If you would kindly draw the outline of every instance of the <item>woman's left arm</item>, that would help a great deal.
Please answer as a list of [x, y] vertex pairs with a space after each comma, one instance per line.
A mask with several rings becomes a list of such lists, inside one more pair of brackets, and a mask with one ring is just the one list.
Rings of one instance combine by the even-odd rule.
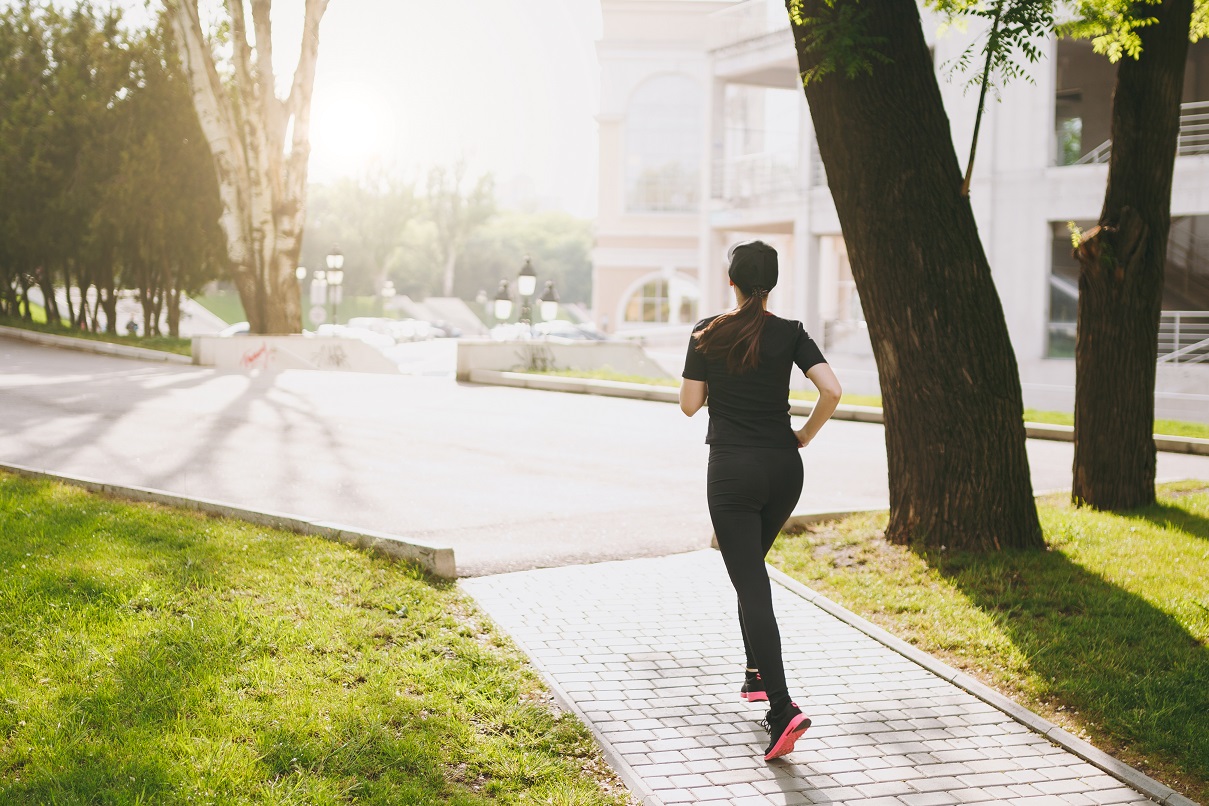
[[683, 378], [679, 392], [679, 399], [680, 407], [686, 416], [691, 417], [704, 406], [707, 396], [707, 382]]
[[842, 394], [842, 389], [838, 380], [828, 363], [818, 363], [806, 372], [807, 378], [818, 388], [819, 396], [805, 425], [795, 433], [799, 441], [799, 447], [806, 447], [835, 411]]

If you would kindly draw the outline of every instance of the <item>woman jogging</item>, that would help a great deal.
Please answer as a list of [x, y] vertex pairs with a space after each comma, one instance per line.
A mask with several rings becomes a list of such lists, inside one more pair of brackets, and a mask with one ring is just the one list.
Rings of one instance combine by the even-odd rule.
[[[707, 480], [708, 506], [720, 551], [739, 600], [739, 619], [746, 652], [746, 679], [739, 696], [750, 702], [767, 700], [769, 707], [764, 724], [771, 740], [764, 756], [767, 761], [789, 753], [811, 722], [791, 700], [786, 684], [779, 631], [772, 606], [771, 585], [763, 559], [800, 498], [804, 471], [798, 450], [808, 444], [834, 412], [841, 395], [840, 383], [800, 322], [783, 319], [766, 312], [767, 296], [778, 280], [777, 252], [762, 241], [748, 241], [731, 248], [729, 276], [737, 302], [735, 310], [703, 320], [695, 327], [688, 348], [679, 400], [685, 415], [692, 416], [709, 400], [709, 422], [706, 441], [710, 446]], [[804, 426], [795, 432], [790, 423], [788, 400], [790, 372], [796, 364], [819, 390], [819, 398]]]

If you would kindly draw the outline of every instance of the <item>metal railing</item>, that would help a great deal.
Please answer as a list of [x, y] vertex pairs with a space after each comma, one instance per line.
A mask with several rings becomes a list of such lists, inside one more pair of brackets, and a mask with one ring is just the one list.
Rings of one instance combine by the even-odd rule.
[[706, 38], [706, 48], [711, 51], [718, 50], [742, 43], [755, 40], [790, 27], [787, 11], [783, 0], [747, 0], [734, 6], [713, 13], [708, 18]]
[[828, 180], [824, 164], [818, 149], [817, 141], [812, 141], [810, 152], [810, 185], [813, 187], [828, 187]]
[[766, 201], [782, 197], [795, 197], [803, 191], [798, 160], [794, 156], [760, 153], [715, 161], [711, 181], [711, 197], [739, 204]]
[[1158, 337], [1158, 362], [1182, 364], [1209, 362], [1209, 311], [1165, 311], [1161, 313]]
[[[1176, 152], [1177, 156], [1192, 156], [1209, 154], [1209, 100], [1181, 104], [1180, 125]], [[1102, 164], [1108, 162], [1111, 152], [1111, 139], [1102, 143], [1072, 164]]]

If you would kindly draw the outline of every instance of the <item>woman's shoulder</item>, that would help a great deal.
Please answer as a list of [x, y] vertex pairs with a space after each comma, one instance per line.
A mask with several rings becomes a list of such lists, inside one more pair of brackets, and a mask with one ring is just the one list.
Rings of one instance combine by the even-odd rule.
[[705, 318], [698, 321], [692, 328], [694, 333], [703, 329], [716, 319], [717, 319], [720, 314], [716, 314]]
[[789, 334], [793, 334], [799, 331], [804, 331], [804, 325], [800, 320], [784, 318], [770, 313], [768, 315], [768, 323], [778, 331], [782, 331]]

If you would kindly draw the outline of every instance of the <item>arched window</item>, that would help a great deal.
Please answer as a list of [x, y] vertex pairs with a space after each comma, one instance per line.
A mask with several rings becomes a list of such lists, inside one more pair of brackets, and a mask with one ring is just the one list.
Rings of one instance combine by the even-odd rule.
[[691, 323], [696, 321], [699, 293], [696, 283], [676, 275], [670, 279], [663, 277], [651, 278], [635, 289], [626, 302], [624, 310], [624, 321], [634, 323]]
[[695, 81], [683, 75], [665, 75], [649, 79], [636, 90], [630, 101], [625, 124], [626, 176], [626, 209], [633, 211], [693, 212], [699, 208], [702, 110], [701, 90]]

